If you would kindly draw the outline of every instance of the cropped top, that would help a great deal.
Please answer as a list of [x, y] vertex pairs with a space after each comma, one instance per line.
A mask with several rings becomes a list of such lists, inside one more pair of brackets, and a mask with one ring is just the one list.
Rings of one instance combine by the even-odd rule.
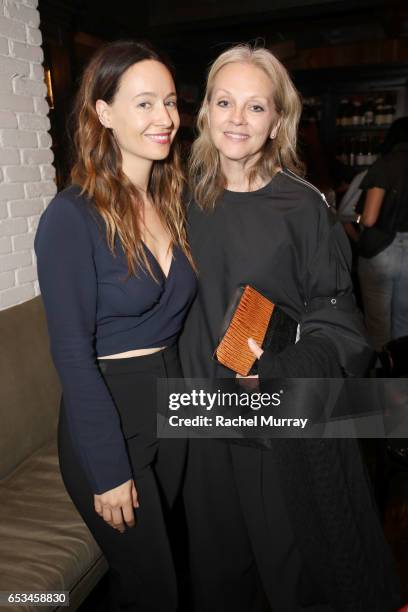
[[157, 281], [144, 269], [129, 277], [126, 258], [118, 240], [113, 255], [106, 242], [104, 222], [90, 200], [81, 194], [79, 186], [71, 186], [58, 194], [49, 205], [41, 217], [35, 240], [39, 283], [46, 312], [52, 356], [61, 381], [69, 427], [94, 493], [110, 490], [132, 477], [128, 457], [117, 411], [98, 367], [97, 358], [136, 349], [169, 346], [174, 343], [182, 327], [185, 316], [196, 291], [196, 276], [183, 252], [177, 245], [173, 249], [173, 257], [167, 278], [154, 256], [145, 244], [146, 253]]

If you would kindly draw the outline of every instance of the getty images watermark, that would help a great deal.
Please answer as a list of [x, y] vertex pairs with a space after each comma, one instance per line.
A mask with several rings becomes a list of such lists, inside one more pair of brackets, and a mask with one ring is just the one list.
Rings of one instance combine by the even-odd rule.
[[267, 381], [231, 379], [163, 379], [158, 381], [157, 437], [181, 438], [186, 437], [245, 438], [300, 437], [312, 438], [333, 437], [408, 438], [408, 379], [278, 379]]
[[[209, 392], [202, 389], [194, 389], [189, 392], [174, 392], [169, 394], [168, 406], [170, 411], [178, 411], [182, 408], [200, 408], [206, 411], [218, 410], [227, 408], [246, 409], [257, 411], [263, 408], [277, 407], [281, 405], [283, 390], [271, 394], [255, 392], [229, 392], [218, 390], [214, 392]], [[172, 414], [168, 418], [168, 422], [171, 427], [253, 427], [300, 427], [304, 430], [309, 418], [277, 418], [270, 414], [245, 416], [241, 414], [234, 416], [226, 416], [220, 413], [214, 416], [199, 415], [187, 417]]]

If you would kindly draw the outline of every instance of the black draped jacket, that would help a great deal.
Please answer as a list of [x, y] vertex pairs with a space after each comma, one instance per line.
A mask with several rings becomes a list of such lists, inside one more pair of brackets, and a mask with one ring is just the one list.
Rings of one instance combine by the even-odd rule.
[[[262, 188], [250, 193], [224, 191], [213, 212], [204, 212], [192, 201], [189, 211], [189, 239], [199, 276], [199, 290], [188, 316], [180, 342], [180, 352], [184, 374], [188, 377], [228, 377], [233, 374], [212, 359], [228, 304], [236, 287], [241, 284], [250, 283], [277, 304], [299, 323], [300, 340], [275, 356], [265, 351], [259, 362], [259, 377], [331, 377], [364, 375], [372, 354], [366, 339], [361, 316], [355, 304], [350, 276], [351, 253], [346, 235], [317, 188], [285, 169]], [[399, 605], [399, 588], [389, 551], [386, 545], [355, 440], [308, 440], [275, 439], [269, 450], [280, 469], [280, 480], [294, 531], [304, 559], [315, 574], [315, 579], [324, 586], [328, 600], [337, 612], [391, 612]]]

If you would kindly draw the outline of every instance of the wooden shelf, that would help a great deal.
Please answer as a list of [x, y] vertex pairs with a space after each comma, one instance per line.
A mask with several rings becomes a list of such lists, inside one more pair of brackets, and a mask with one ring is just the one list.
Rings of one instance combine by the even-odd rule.
[[391, 124], [387, 124], [382, 126], [373, 125], [367, 126], [362, 125], [344, 126], [336, 126], [336, 131], [341, 132], [353, 132], [368, 131], [372, 131], [376, 132], [388, 130]]

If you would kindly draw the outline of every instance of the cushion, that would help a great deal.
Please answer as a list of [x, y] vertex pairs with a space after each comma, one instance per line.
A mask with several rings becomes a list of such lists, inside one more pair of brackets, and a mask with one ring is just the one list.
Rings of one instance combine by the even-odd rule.
[[65, 489], [59, 470], [56, 442], [52, 442], [45, 445], [25, 461], [10, 475], [0, 482], [0, 591], [65, 590], [72, 590], [76, 588], [82, 576], [88, 572], [99, 562], [102, 566], [97, 578], [103, 574], [107, 566], [98, 546], [71, 501]]
[[22, 461], [46, 442], [55, 437], [60, 395], [60, 386], [49, 352], [49, 343], [44, 311], [41, 298], [37, 297], [24, 303], [0, 312], [0, 424], [0, 479], [7, 475]]

